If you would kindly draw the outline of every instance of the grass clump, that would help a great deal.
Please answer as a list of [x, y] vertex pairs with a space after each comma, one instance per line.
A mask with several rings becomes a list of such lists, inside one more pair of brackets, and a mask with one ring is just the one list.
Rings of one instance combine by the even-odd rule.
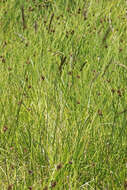
[[127, 187], [127, 162], [126, 158], [127, 152], [127, 108], [126, 103], [127, 99], [126, 90], [127, 73], [126, 56], [126, 5], [126, 1], [97, 1], [93, 0], [65, 1], [38, 1], [17, 1], [1, 0], [0, 5], [1, 10], [0, 15], [0, 42], [1, 46], [0, 53], [0, 139], [0, 187], [2, 190], [9, 189], [21, 190], [32, 189], [44, 190], [53, 189], [73, 190], [82, 189], [112, 189], [125, 190]]

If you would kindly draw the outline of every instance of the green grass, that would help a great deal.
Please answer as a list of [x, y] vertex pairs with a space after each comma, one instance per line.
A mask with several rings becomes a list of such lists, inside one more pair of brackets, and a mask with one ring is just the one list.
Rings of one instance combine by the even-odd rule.
[[51, 189], [62, 190], [126, 190], [127, 186], [127, 62], [127, 50], [126, 46], [127, 32], [127, 25], [126, 2], [122, 0], [117, 1], [91, 0], [82, 1], [68, 0], [27, 1], [1, 0], [0, 5], [0, 116], [0, 190], [25, 190], [30, 189], [35, 190], [47, 190]]

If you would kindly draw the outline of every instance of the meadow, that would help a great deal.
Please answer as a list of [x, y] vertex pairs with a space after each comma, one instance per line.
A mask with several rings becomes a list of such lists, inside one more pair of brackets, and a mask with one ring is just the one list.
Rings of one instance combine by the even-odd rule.
[[127, 190], [127, 2], [123, 0], [116, 1], [112, 0], [36, 0], [1, 0], [0, 3], [0, 115], [0, 189], [3, 190], [110, 190]]

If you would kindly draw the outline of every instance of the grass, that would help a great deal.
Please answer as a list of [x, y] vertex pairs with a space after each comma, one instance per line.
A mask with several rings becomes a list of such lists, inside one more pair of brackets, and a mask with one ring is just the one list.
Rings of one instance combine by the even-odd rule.
[[126, 2], [123, 0], [116, 1], [82, 0], [37, 1], [31, 0], [27, 1], [1, 0], [0, 5], [0, 43], [1, 47], [0, 52], [0, 158], [0, 189], [5, 190], [25, 190], [29, 189], [34, 190], [46, 190], [50, 189], [63, 190], [90, 190], [94, 189], [113, 190], [127, 190], [127, 94], [127, 54], [126, 41], [127, 37], [126, 10]]

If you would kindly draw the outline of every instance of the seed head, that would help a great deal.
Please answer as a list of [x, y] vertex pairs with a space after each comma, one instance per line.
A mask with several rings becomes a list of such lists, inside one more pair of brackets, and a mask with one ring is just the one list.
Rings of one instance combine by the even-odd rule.
[[62, 164], [61, 163], [57, 165], [57, 170], [60, 170], [62, 168]]
[[57, 184], [55, 180], [54, 182], [51, 183], [51, 188], [54, 188], [56, 185]]

